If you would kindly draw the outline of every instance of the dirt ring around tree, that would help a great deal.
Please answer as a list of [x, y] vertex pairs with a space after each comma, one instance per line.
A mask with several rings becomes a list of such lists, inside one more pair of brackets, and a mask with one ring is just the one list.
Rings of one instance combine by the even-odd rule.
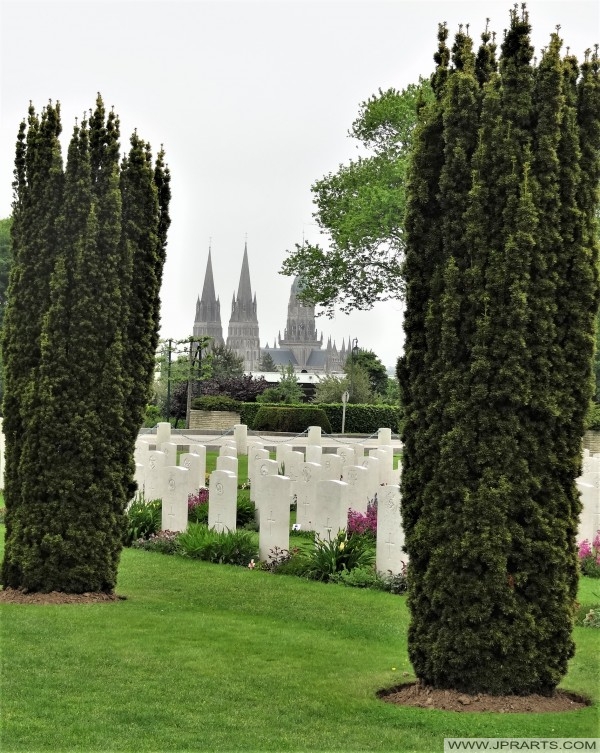
[[99, 592], [90, 592], [79, 594], [59, 592], [55, 591], [47, 593], [33, 592], [29, 592], [18, 589], [5, 588], [0, 591], [0, 603], [25, 604], [50, 605], [67, 604], [82, 604], [119, 602], [127, 598], [113, 593]]
[[459, 712], [533, 713], [576, 711], [591, 705], [591, 701], [583, 696], [565, 690], [556, 690], [550, 697], [535, 694], [522, 696], [512, 695], [497, 696], [480, 693], [473, 695], [454, 690], [436, 689], [418, 682], [412, 682], [377, 691], [378, 698], [387, 703], [398, 705]]

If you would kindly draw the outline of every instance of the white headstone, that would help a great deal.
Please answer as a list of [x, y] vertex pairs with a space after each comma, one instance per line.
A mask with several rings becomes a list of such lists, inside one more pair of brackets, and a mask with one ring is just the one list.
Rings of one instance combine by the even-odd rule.
[[208, 527], [222, 533], [225, 530], [235, 531], [236, 527], [237, 507], [237, 476], [229, 471], [223, 470], [214, 470], [210, 477], [209, 486], [209, 506]]
[[390, 446], [392, 443], [392, 433], [390, 428], [380, 428], [378, 431], [378, 446]]
[[[353, 447], [346, 445], [341, 446], [336, 449], [336, 454], [342, 458], [343, 462], [343, 469], [347, 466], [355, 465], [356, 459], [355, 453]], [[342, 471], [343, 476], [343, 470]]]
[[135, 443], [134, 456], [134, 461], [143, 465], [146, 465], [148, 452], [150, 451], [150, 444], [154, 444], [147, 440], [138, 438]]
[[180, 466], [185, 468], [189, 471], [188, 476], [188, 494], [197, 494], [200, 488], [205, 486], [205, 466], [200, 455], [189, 453], [185, 453], [180, 456]]
[[234, 430], [234, 436], [236, 443], [237, 451], [238, 455], [247, 455], [247, 426], [244, 424], [237, 424], [233, 426]]
[[321, 463], [322, 455], [322, 447], [318, 445], [307, 445], [305, 452], [305, 462], [314, 463]]
[[280, 467], [285, 463], [285, 457], [288, 453], [293, 451], [293, 446], [289, 444], [285, 443], [281, 443], [276, 445], [275, 449], [276, 455], [276, 460]]
[[[257, 522], [260, 522], [261, 501], [265, 501], [265, 481], [267, 477], [278, 475], [279, 467], [277, 461], [264, 458], [264, 459], [256, 461], [254, 477], [254, 480], [251, 488], [254, 490], [255, 514]], [[287, 502], [289, 509], [289, 498]]]
[[321, 464], [323, 468], [323, 479], [335, 480], [339, 481], [341, 479], [343, 467], [343, 458], [337, 454], [329, 453], [323, 453], [321, 460]]
[[145, 467], [143, 464], [135, 462], [135, 472], [134, 479], [136, 483], [137, 487], [137, 491], [134, 497], [140, 497], [145, 496], [144, 488], [145, 480]]
[[372, 498], [369, 487], [369, 473], [365, 467], [352, 465], [345, 468], [344, 473], [344, 480], [348, 485], [348, 504], [350, 509], [363, 513], [367, 512], [368, 503]]
[[402, 547], [404, 543], [404, 537], [402, 529], [400, 506], [401, 508], [400, 487], [393, 485], [387, 485], [381, 489], [378, 498], [377, 521], [376, 567], [379, 572], [397, 574], [403, 571], [403, 564], [407, 559], [407, 555], [402, 552]]
[[292, 482], [298, 481], [302, 467], [305, 461], [303, 453], [295, 451], [290, 451], [286, 453], [284, 460], [284, 469], [283, 469], [285, 476], [289, 477]]
[[347, 529], [348, 491], [348, 484], [337, 480], [322, 480], [317, 483], [317, 500], [315, 519], [315, 532], [322, 540], [327, 541], [329, 537], [332, 541], [336, 537], [339, 531]]
[[263, 477], [260, 502], [261, 508], [259, 535], [259, 556], [261, 560], [267, 560], [272, 549], [276, 547], [280, 549], [289, 549], [290, 507], [289, 508], [290, 481], [288, 477], [277, 475], [268, 475]]
[[219, 456], [227, 456], [237, 458], [237, 451], [236, 447], [229, 444], [225, 444], [221, 446], [219, 452]]
[[153, 451], [148, 454], [147, 464], [145, 468], [145, 477], [144, 481], [145, 499], [149, 501], [162, 498], [162, 489], [160, 473], [162, 468], [166, 466], [166, 457], [163, 452]]
[[584, 474], [577, 479], [577, 488], [580, 494], [582, 504], [577, 535], [577, 544], [585, 539], [591, 543], [600, 529], [600, 472], [596, 472], [592, 471]]
[[199, 455], [200, 459], [200, 472], [201, 482], [200, 487], [207, 487], [208, 483], [206, 475], [206, 446], [199, 444], [190, 444], [189, 449], [189, 454]]
[[162, 529], [172, 531], [185, 531], [188, 523], [188, 493], [187, 489], [188, 485], [187, 477], [189, 473], [187, 469], [176, 466], [162, 467], [160, 473], [163, 490], [162, 497]]
[[315, 520], [317, 499], [318, 483], [321, 479], [322, 473], [322, 466], [316, 463], [306, 462], [303, 466], [300, 473], [300, 478], [295, 487], [296, 491], [296, 523], [300, 525], [301, 530], [314, 530], [315, 526]]
[[369, 499], [373, 499], [378, 493], [380, 489], [380, 469], [381, 461], [377, 458], [370, 455], [362, 460], [362, 465], [368, 470], [368, 479], [367, 484]]
[[392, 449], [382, 446], [370, 451], [368, 456], [377, 458], [380, 462], [379, 469], [379, 480], [381, 484], [386, 484], [391, 483], [391, 475], [393, 468], [393, 454], [388, 450]]
[[237, 457], [233, 457], [229, 455], [219, 455], [216, 460], [216, 470], [224, 470], [229, 471], [235, 475], [237, 480], [238, 472], [238, 461]]
[[254, 491], [255, 477], [258, 472], [257, 468], [257, 464], [262, 461], [269, 459], [269, 452], [263, 448], [259, 447], [251, 446], [248, 452], [248, 479], [250, 483], [250, 499], [255, 502], [255, 495]]
[[167, 466], [177, 466], [177, 451], [178, 447], [176, 443], [170, 442], [166, 442], [160, 445], [160, 450], [165, 454]]
[[310, 446], [322, 446], [321, 426], [308, 426], [307, 444]]
[[588, 451], [588, 455], [584, 454], [582, 461], [582, 476], [589, 474], [589, 473], [600, 472], [600, 457], [596, 457], [595, 455], [590, 455]]
[[357, 443], [357, 444], [352, 445], [355, 455], [355, 461], [357, 465], [361, 465], [364, 458], [365, 457], [366, 447], [365, 445]]
[[157, 447], [165, 443], [170, 441], [171, 437], [171, 424], [168, 422], [160, 422], [157, 424], [156, 445]]

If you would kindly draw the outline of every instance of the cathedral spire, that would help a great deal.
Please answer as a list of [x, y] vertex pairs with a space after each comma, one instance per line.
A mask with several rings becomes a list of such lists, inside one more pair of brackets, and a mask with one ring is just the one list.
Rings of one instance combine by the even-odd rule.
[[209, 247], [208, 259], [207, 263], [201, 300], [206, 305], [210, 305], [215, 303], [216, 301], [211, 255], [211, 248]]
[[202, 294], [198, 299], [196, 307], [196, 316], [193, 329], [193, 336], [210, 336], [214, 339], [215, 344], [222, 345], [224, 342], [222, 332], [220, 313], [220, 304], [215, 294], [215, 290], [212, 266], [211, 249], [209, 246], [209, 251], [202, 292]]
[[247, 241], [245, 245], [241, 271], [238, 289], [238, 303], [246, 304], [244, 303], [252, 304], [252, 296], [247, 249]]

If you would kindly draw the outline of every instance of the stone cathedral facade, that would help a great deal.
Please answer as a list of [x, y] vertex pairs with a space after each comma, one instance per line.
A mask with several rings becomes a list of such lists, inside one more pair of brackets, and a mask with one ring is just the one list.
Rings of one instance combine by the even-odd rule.
[[247, 247], [246, 243], [244, 250], [237, 294], [233, 294], [227, 337], [224, 341], [221, 320], [220, 299], [216, 296], [210, 248], [201, 296], [197, 300], [193, 336], [211, 336], [217, 345], [225, 344], [243, 358], [245, 372], [260, 372], [260, 361], [264, 353], [269, 353], [278, 367], [292, 365], [296, 372], [341, 373], [350, 351], [350, 340], [339, 349], [329, 337], [325, 349], [323, 334], [319, 335], [315, 326], [315, 307], [301, 303], [297, 297], [300, 287], [300, 278], [295, 278], [291, 287], [286, 326], [282, 338], [281, 331], [271, 347], [267, 344], [261, 349], [260, 342], [256, 294], [252, 293]]

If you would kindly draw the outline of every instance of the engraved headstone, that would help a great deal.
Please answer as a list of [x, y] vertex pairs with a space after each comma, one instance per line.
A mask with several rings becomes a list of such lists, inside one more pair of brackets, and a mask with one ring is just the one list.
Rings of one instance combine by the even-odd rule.
[[337, 480], [323, 480], [316, 483], [318, 500], [315, 517], [315, 532], [323, 541], [332, 540], [337, 536], [339, 530], [347, 530], [348, 490], [348, 484]]
[[228, 470], [214, 470], [210, 477], [209, 486], [209, 504], [208, 527], [222, 533], [224, 530], [235, 531], [236, 527], [237, 505], [237, 476]]
[[366, 514], [369, 500], [371, 499], [369, 487], [369, 473], [365, 467], [353, 465], [345, 468], [344, 473], [344, 480], [348, 485], [348, 505], [350, 509]]
[[285, 464], [285, 457], [288, 453], [293, 451], [292, 445], [285, 443], [280, 444], [276, 445], [276, 460], [280, 468]]
[[392, 433], [390, 428], [380, 428], [378, 431], [378, 440], [377, 442], [379, 446], [390, 446], [392, 443]]
[[165, 454], [166, 460], [165, 465], [170, 466], [177, 466], [177, 444], [172, 442], [166, 442], [160, 445], [160, 450]]
[[205, 486], [205, 473], [204, 475], [205, 466], [200, 455], [192, 453], [185, 453], [180, 456], [180, 466], [186, 468], [189, 472], [188, 477], [188, 494], [197, 494], [200, 488]]
[[176, 466], [166, 466], [159, 471], [163, 490], [162, 495], [162, 529], [172, 531], [185, 531], [188, 523], [188, 494], [187, 490], [188, 482], [187, 477], [189, 473], [187, 469]]
[[321, 463], [322, 453], [322, 447], [318, 445], [307, 445], [305, 452], [305, 462], [316, 463]]
[[199, 473], [201, 480], [201, 487], [206, 487], [208, 483], [206, 475], [206, 446], [199, 444], [190, 444], [189, 449], [189, 453], [199, 456], [200, 460], [200, 468]]
[[257, 466], [259, 462], [269, 459], [269, 452], [263, 448], [257, 447], [250, 447], [248, 454], [248, 479], [250, 483], [250, 500], [256, 502], [255, 493], [255, 479], [257, 472], [258, 474]]
[[315, 526], [315, 520], [317, 499], [318, 483], [321, 479], [322, 473], [322, 468], [320, 464], [309, 462], [305, 462], [301, 468], [299, 481], [296, 484], [296, 523], [300, 525], [301, 530], [314, 530]]
[[342, 475], [343, 465], [343, 458], [337, 454], [329, 453], [323, 453], [321, 460], [321, 464], [323, 468], [323, 479], [335, 480], [339, 481]]
[[401, 551], [404, 543], [404, 538], [401, 521], [401, 506], [400, 487], [393, 485], [387, 485], [381, 489], [378, 498], [377, 521], [376, 567], [379, 572], [397, 574], [403, 571], [403, 561], [407, 562], [407, 555]]
[[342, 476], [346, 467], [351, 465], [355, 465], [355, 453], [353, 447], [347, 445], [343, 445], [338, 447], [336, 451], [337, 455], [342, 458], [343, 463], [342, 472]]
[[236, 447], [228, 443], [221, 446], [219, 452], [219, 456], [227, 456], [237, 458], [237, 451]]
[[163, 452], [153, 451], [148, 454], [147, 464], [145, 467], [145, 477], [144, 481], [145, 495], [145, 499], [148, 501], [162, 498], [162, 490], [160, 473], [161, 469], [165, 467], [166, 463], [166, 457]]
[[[255, 515], [257, 522], [260, 523], [261, 501], [265, 501], [265, 479], [270, 476], [276, 476], [279, 472], [279, 466], [277, 461], [266, 458], [256, 461], [253, 487], [254, 491]], [[288, 502], [288, 509], [289, 507], [289, 499]]]
[[233, 457], [228, 455], [219, 455], [216, 460], [216, 470], [225, 470], [230, 472], [234, 474], [236, 478], [236, 482], [237, 484], [238, 468], [238, 461], [237, 457]]
[[377, 458], [370, 455], [362, 460], [362, 466], [367, 469], [368, 473], [367, 480], [367, 492], [371, 501], [378, 493], [380, 489], [380, 467], [381, 461]]
[[262, 476], [261, 497], [260, 502], [261, 510], [259, 534], [259, 556], [261, 560], [267, 560], [271, 551], [276, 547], [280, 549], [289, 549], [290, 508], [288, 500], [290, 495], [290, 480], [287, 476], [273, 475]]

